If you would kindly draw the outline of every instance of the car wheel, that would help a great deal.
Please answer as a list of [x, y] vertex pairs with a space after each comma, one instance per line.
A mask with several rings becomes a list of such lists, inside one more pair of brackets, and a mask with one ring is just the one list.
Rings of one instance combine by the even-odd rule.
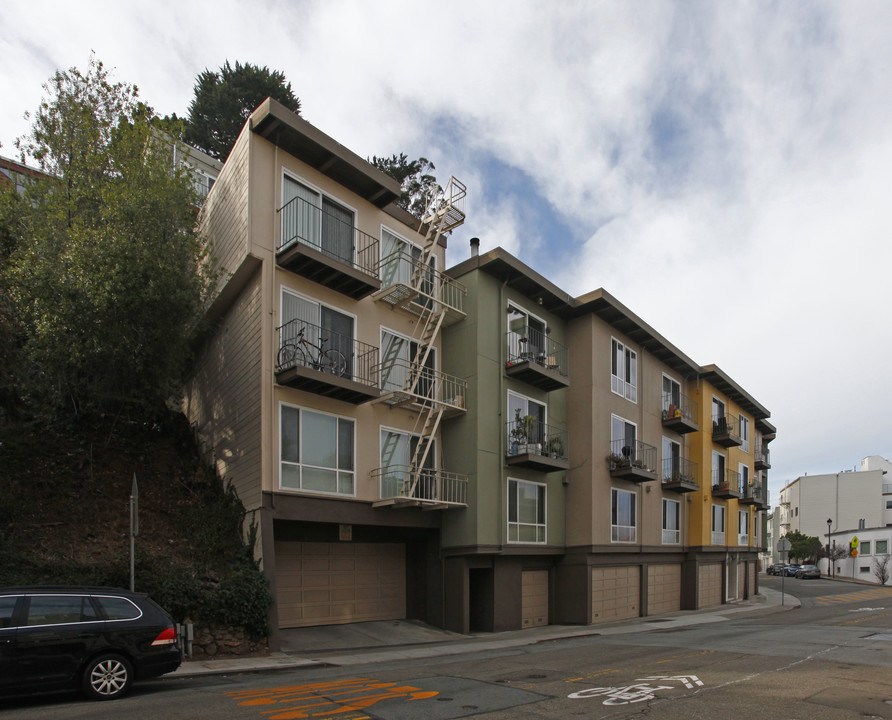
[[110, 700], [120, 697], [126, 693], [132, 683], [133, 675], [132, 666], [128, 660], [122, 656], [115, 654], [107, 654], [96, 657], [86, 665], [82, 680], [82, 689], [89, 698], [100, 700]]

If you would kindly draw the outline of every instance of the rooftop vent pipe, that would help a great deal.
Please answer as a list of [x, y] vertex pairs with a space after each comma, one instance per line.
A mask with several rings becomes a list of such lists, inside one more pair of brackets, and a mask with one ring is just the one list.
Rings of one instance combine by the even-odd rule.
[[476, 237], [470, 238], [471, 256], [475, 257], [479, 255], [479, 251], [480, 239]]

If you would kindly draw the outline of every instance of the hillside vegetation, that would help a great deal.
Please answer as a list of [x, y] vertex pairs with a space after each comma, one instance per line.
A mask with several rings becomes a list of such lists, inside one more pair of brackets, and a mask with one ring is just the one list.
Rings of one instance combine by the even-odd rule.
[[179, 620], [189, 619], [244, 627], [254, 638], [268, 635], [267, 612], [271, 600], [266, 583], [240, 533], [244, 512], [240, 501], [201, 461], [188, 426], [182, 415], [170, 414], [163, 423], [140, 424], [105, 418], [81, 421], [76, 424], [53, 424], [36, 420], [0, 422], [0, 585], [29, 584], [93, 584], [129, 587], [130, 578], [130, 495], [135, 472], [139, 490], [139, 534], [136, 540], [135, 589], [149, 593]]

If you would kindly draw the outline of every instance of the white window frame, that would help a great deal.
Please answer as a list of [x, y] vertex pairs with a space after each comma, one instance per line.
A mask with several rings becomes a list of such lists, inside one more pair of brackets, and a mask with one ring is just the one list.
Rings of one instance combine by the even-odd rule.
[[[672, 399], [666, 397], [676, 394], [678, 395], [678, 402], [677, 407], [680, 407], [682, 397], [681, 388], [681, 382], [663, 372], [662, 377], [662, 386], [661, 407], [663, 412], [668, 412], [669, 407], [672, 403]], [[667, 382], [671, 384], [668, 393], [665, 387]]]
[[[380, 326], [379, 340], [380, 368], [380, 376], [379, 380], [382, 390], [387, 391], [402, 390], [406, 384], [408, 367], [412, 362], [412, 344], [419, 350], [421, 346], [418, 341], [409, 336], [391, 329], [385, 326]], [[408, 365], [389, 368], [384, 366], [384, 357], [386, 344], [384, 336], [390, 336], [405, 343], [408, 350], [408, 356], [398, 358]], [[431, 356], [434, 362], [428, 367], [436, 376], [438, 356], [437, 347], [431, 347]]]
[[[286, 178], [303, 186], [312, 193], [318, 196], [320, 214], [322, 210], [322, 200], [326, 199], [352, 213], [353, 219], [352, 225], [353, 233], [353, 257], [347, 260], [354, 264], [356, 260], [356, 241], [355, 234], [357, 229], [358, 215], [357, 208], [347, 203], [343, 199], [323, 190], [318, 186], [283, 166], [280, 194], [280, 207], [284, 207], [285, 202]], [[284, 248], [284, 242], [282, 236], [282, 220], [279, 224], [279, 246]], [[321, 218], [320, 220], [320, 248], [321, 244]], [[311, 243], [304, 243], [310, 247], [316, 247]]]
[[[384, 254], [385, 233], [389, 234], [396, 240], [400, 242], [405, 246], [394, 252], [401, 252], [408, 255], [412, 262], [418, 260], [423, 253], [423, 247], [385, 224], [381, 224], [379, 239], [381, 250], [382, 273], [387, 274], [393, 272], [393, 277], [386, 278], [382, 276], [382, 287], [398, 284], [410, 284], [414, 268], [408, 259], [400, 258], [392, 272], [387, 261], [392, 253]], [[432, 297], [437, 294], [437, 283], [433, 280], [437, 270], [438, 259], [436, 254], [432, 253], [430, 259], [431, 278], [429, 280], [432, 286], [430, 289]]]
[[611, 337], [611, 357], [610, 361], [611, 375], [611, 388], [612, 392], [632, 402], [637, 404], [638, 368], [637, 352], [615, 337]]
[[865, 556], [872, 555], [872, 543], [871, 539], [866, 541], [861, 541], [858, 549], [860, 555]]
[[739, 414], [739, 434], [742, 441], [742, 444], [740, 448], [743, 452], [750, 453], [749, 424], [749, 419], [742, 414]]
[[723, 505], [713, 504], [712, 507], [711, 519], [712, 545], [725, 545], [726, 521], [726, 509]]
[[[545, 319], [536, 315], [516, 302], [509, 300], [507, 304], [506, 317], [506, 323], [509, 341], [509, 355], [520, 359], [525, 351], [530, 357], [526, 359], [535, 360], [539, 358], [531, 357], [535, 354], [545, 357], [548, 351], [547, 345], [548, 331], [548, 325]], [[531, 320], [541, 324], [542, 342], [543, 347], [531, 350], [529, 344], [529, 333]], [[522, 337], [510, 327], [512, 311], [519, 315], [524, 316], [525, 320], [524, 326], [526, 335]]]
[[[661, 476], [662, 480], [671, 480], [676, 470], [680, 475], [681, 471], [681, 462], [682, 458], [681, 449], [681, 444], [675, 440], [666, 436], [662, 436], [661, 455]], [[667, 470], [667, 460], [673, 460], [672, 447], [677, 448], [678, 467], [670, 466]]]
[[[627, 544], [637, 543], [637, 526], [638, 504], [637, 492], [613, 487], [611, 491], [610, 519], [611, 529], [611, 542]], [[618, 521], [626, 518], [619, 518], [619, 500], [622, 495], [630, 496], [631, 500], [631, 524], [623, 524]]]
[[[632, 453], [631, 457], [634, 458], [638, 451], [637, 447], [639, 440], [637, 423], [636, 423], [612, 412], [611, 416], [610, 437], [610, 448], [612, 453], [617, 446], [616, 441], [621, 440], [626, 441], [626, 437], [625, 432], [626, 426], [631, 426], [634, 431], [633, 445], [631, 449]], [[622, 422], [624, 431], [622, 439], [614, 436], [614, 420]]]
[[[727, 413], [727, 407], [724, 401], [713, 394], [712, 399], [712, 419], [715, 424], [719, 417], [726, 417]], [[718, 411], [722, 413], [720, 415]]]
[[738, 545], [745, 546], [749, 546], [749, 512], [746, 510], [738, 510]]
[[[663, 498], [662, 503], [662, 544], [680, 544], [681, 540], [681, 504], [679, 501]], [[674, 512], [675, 528], [667, 527], [670, 523], [666, 520], [673, 520], [667, 513], [667, 508], [674, 507]]]
[[[278, 484], [280, 490], [290, 492], [320, 494], [342, 497], [355, 497], [357, 488], [356, 453], [356, 419], [280, 401], [278, 418], [279, 422], [278, 445], [279, 445]], [[336, 447], [334, 448], [335, 462], [334, 467], [304, 463], [304, 444], [302, 434], [305, 424], [304, 418], [307, 413], [336, 419], [335, 439]], [[336, 487], [341, 488], [341, 475], [349, 476], [352, 490], [348, 492], [325, 490], [314, 488], [305, 488], [304, 483], [304, 469], [334, 472]], [[286, 409], [298, 412], [298, 457], [297, 461], [284, 459], [283, 429], [284, 425], [283, 419]], [[337, 445], [339, 441], [339, 425], [341, 421], [352, 424], [352, 441], [350, 450], [353, 469], [341, 469], [338, 465], [340, 449]], [[285, 467], [296, 468], [299, 480], [298, 487], [285, 484]]]
[[[506, 410], [506, 415], [513, 426], [515, 422], [515, 412], [512, 406], [512, 398], [521, 402], [517, 403], [523, 405], [524, 409], [521, 413], [522, 418], [529, 414], [529, 409], [530, 403], [543, 407], [543, 412], [540, 431], [541, 441], [539, 444], [546, 442], [546, 431], [548, 419], [548, 404], [534, 398], [512, 391], [508, 391], [506, 401], [507, 405]], [[507, 447], [510, 449], [513, 443], [510, 433], [507, 438]], [[527, 440], [529, 444], [529, 438]]]
[[[547, 484], [509, 477], [507, 489], [507, 543], [512, 544], [547, 544]], [[520, 491], [522, 487], [535, 488], [536, 498], [536, 522], [526, 522], [520, 520]], [[533, 530], [536, 540], [520, 539], [523, 529]], [[516, 488], [515, 497], [515, 503], [513, 508], [511, 502], [511, 491], [512, 485]]]
[[[723, 453], [713, 450], [712, 453], [712, 465], [711, 469], [712, 483], [712, 487], [719, 486], [727, 480], [727, 458]], [[721, 468], [717, 467], [719, 464]]]
[[[889, 540], [886, 539], [874, 540], [875, 547], [875, 551], [877, 555], [884, 555], [889, 554]], [[884, 543], [883, 549], [881, 550], [878, 543]]]
[[751, 478], [750, 477], [750, 467], [745, 463], [740, 462], [738, 466], [739, 480], [740, 486], [739, 490], [745, 494], [747, 489], [750, 485]]

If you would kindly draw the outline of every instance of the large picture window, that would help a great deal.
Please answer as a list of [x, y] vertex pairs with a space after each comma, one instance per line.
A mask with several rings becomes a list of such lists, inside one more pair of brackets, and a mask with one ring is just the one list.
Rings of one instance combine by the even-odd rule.
[[611, 364], [611, 388], [613, 392], [620, 395], [633, 402], [637, 403], [637, 353], [626, 346], [614, 337], [611, 342], [612, 351]]
[[281, 243], [283, 247], [293, 242], [298, 241], [330, 256], [349, 264], [354, 264], [354, 212], [306, 185], [286, 175], [283, 180], [282, 236]]
[[637, 497], [636, 493], [618, 489], [611, 489], [611, 542], [637, 542], [637, 524], [636, 507]]
[[355, 495], [354, 424], [353, 420], [296, 407], [281, 405], [281, 455], [280, 486], [284, 489], [290, 489], [348, 495]]
[[508, 541], [526, 543], [546, 543], [546, 486], [541, 484], [509, 479], [508, 484]]

